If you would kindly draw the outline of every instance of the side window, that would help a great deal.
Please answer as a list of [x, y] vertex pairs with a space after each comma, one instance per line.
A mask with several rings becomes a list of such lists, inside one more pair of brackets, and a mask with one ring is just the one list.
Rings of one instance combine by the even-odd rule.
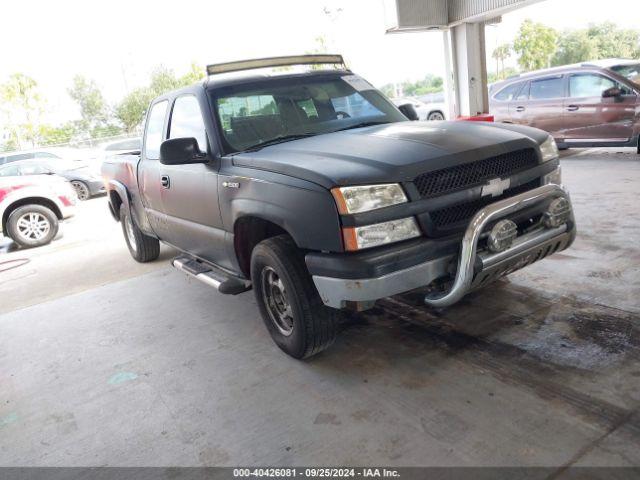
[[43, 158], [56, 159], [61, 158], [56, 155], [46, 152], [35, 152], [34, 154], [34, 158]]
[[207, 152], [207, 146], [205, 126], [199, 104], [195, 96], [191, 95], [186, 95], [177, 98], [175, 101], [171, 118], [169, 138], [186, 138], [191, 137], [196, 138], [200, 151]]
[[603, 91], [618, 85], [616, 82], [603, 76], [594, 74], [575, 74], [570, 76], [569, 87], [569, 95], [574, 98], [587, 97], [600, 97]]
[[19, 170], [17, 166], [9, 166], [0, 170], [0, 177], [19, 176], [20, 174]]
[[518, 95], [517, 94], [516, 100], [521, 101], [530, 99], [529, 98], [530, 86], [530, 82], [527, 82]]
[[149, 159], [158, 159], [159, 155], [160, 145], [163, 140], [163, 129], [165, 116], [168, 104], [167, 100], [154, 104], [149, 114], [145, 134], [145, 156]]
[[523, 82], [519, 82], [505, 87], [493, 97], [500, 101], [510, 101], [514, 99], [521, 89], [523, 85]]
[[21, 154], [11, 155], [6, 157], [6, 161], [7, 163], [16, 161], [32, 159], [34, 158], [34, 154], [32, 153], [27, 153], [25, 154]]
[[564, 96], [563, 87], [563, 77], [554, 77], [531, 81], [529, 98], [533, 100], [540, 99], [546, 99], [561, 98]]
[[20, 165], [19, 170], [21, 175], [35, 175], [46, 174], [50, 171], [48, 169], [40, 165]]

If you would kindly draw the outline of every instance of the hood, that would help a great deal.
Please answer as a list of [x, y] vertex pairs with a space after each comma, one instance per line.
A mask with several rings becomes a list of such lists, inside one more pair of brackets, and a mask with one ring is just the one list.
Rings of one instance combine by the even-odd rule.
[[313, 182], [328, 188], [361, 184], [411, 181], [419, 174], [498, 155], [519, 149], [535, 147], [548, 137], [547, 133], [537, 129], [513, 125], [478, 122], [413, 122], [407, 121], [330, 133], [269, 146], [255, 152], [241, 153], [233, 157], [233, 165], [271, 171]]

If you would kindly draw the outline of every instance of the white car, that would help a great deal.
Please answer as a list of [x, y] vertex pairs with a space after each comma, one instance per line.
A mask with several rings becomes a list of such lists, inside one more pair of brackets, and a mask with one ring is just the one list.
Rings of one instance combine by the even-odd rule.
[[426, 120], [430, 121], [439, 120], [446, 120], [447, 116], [446, 114], [447, 110], [445, 103], [425, 103], [415, 98], [405, 97], [392, 98], [392, 102], [398, 107], [407, 104], [412, 104], [418, 115], [419, 120]]
[[29, 175], [27, 176], [12, 176], [0, 177], [0, 234], [11, 238], [14, 242], [23, 247], [35, 247], [48, 244], [55, 238], [59, 228], [59, 222], [74, 215], [77, 196], [71, 184], [64, 178], [54, 175]]

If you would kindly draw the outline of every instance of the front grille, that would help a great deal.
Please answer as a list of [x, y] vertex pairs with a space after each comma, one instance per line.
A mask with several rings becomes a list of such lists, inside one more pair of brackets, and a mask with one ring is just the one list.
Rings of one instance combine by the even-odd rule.
[[493, 178], [509, 176], [521, 171], [535, 167], [538, 163], [538, 156], [534, 149], [529, 148], [507, 153], [470, 163], [455, 166], [419, 175], [413, 182], [422, 198], [426, 198], [480, 185]]
[[516, 195], [535, 188], [540, 185], [540, 179], [535, 180], [527, 183], [507, 190], [499, 197], [486, 197], [434, 211], [430, 213], [431, 220], [436, 228], [441, 229], [451, 226], [463, 221], [468, 221], [477, 211], [486, 206], [499, 200]]

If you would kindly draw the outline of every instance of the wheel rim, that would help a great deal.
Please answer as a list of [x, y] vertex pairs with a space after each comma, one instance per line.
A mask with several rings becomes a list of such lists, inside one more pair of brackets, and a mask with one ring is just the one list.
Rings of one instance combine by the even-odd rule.
[[82, 201], [87, 200], [89, 197], [89, 192], [88, 188], [83, 182], [77, 181], [72, 181], [71, 183], [75, 190], [77, 195], [78, 199]]
[[434, 112], [429, 115], [429, 120], [437, 121], [438, 120], [444, 120], [444, 116], [440, 113], [438, 112]]
[[285, 336], [291, 335], [293, 331], [293, 319], [291, 306], [288, 300], [287, 293], [283, 283], [275, 270], [270, 267], [265, 267], [262, 271], [262, 292], [263, 300], [271, 320], [281, 334]]
[[44, 215], [38, 212], [28, 212], [19, 217], [17, 221], [17, 228], [19, 236], [26, 241], [36, 241], [44, 239], [48, 235], [51, 230], [51, 224], [48, 218]]
[[137, 245], [134, 230], [133, 223], [130, 216], [126, 214], [125, 221], [125, 230], [129, 245], [134, 252], [137, 252]]

